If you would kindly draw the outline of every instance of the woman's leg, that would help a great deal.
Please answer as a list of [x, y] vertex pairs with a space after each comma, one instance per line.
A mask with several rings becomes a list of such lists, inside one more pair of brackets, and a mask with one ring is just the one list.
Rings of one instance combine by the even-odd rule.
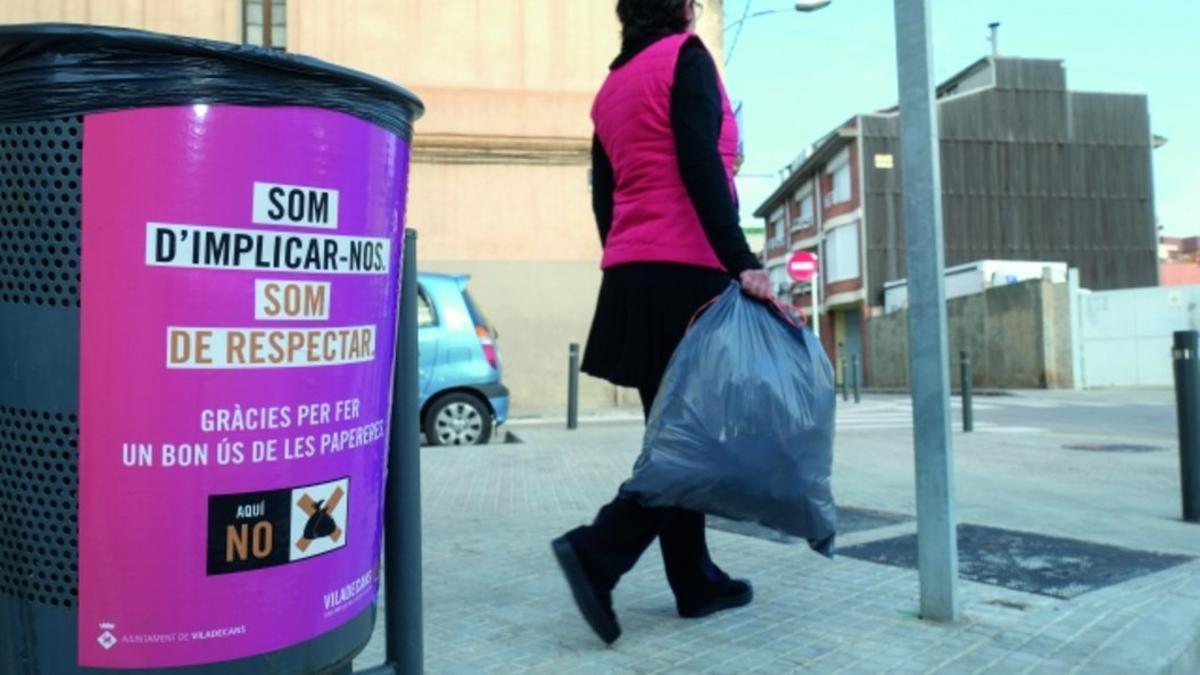
[[[698, 602], [712, 595], [715, 585], [730, 578], [713, 563], [706, 543], [704, 514], [681, 508], [658, 509], [667, 512], [658, 532], [660, 546], [669, 583], [677, 599], [685, 603]], [[639, 387], [645, 417], [648, 420], [658, 388], [656, 384]]]
[[[674, 509], [643, 507], [634, 499], [619, 494], [599, 510], [592, 524], [574, 529], [567, 534], [568, 539], [578, 552], [592, 582], [600, 592], [611, 591], [624, 573], [630, 570], [666, 524], [674, 515]], [[651, 399], [643, 397], [643, 408], [647, 418]]]
[[673, 514], [670, 509], [643, 507], [633, 499], [619, 495], [599, 510], [592, 524], [569, 531], [566, 536], [579, 555], [591, 581], [598, 591], [607, 592], [614, 588], [622, 575], [631, 569]]

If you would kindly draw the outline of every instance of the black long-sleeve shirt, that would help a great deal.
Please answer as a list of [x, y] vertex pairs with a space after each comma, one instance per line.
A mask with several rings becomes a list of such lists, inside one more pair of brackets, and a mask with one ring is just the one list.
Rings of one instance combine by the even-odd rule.
[[[672, 125], [681, 177], [707, 238], [723, 266], [734, 278], [746, 269], [759, 269], [763, 266], [751, 251], [740, 226], [737, 205], [731, 192], [718, 144], [724, 119], [724, 112], [715, 61], [703, 46], [694, 41], [685, 44], [677, 63], [670, 104]], [[592, 146], [593, 180], [592, 202], [602, 244], [612, 226], [614, 194], [616, 181], [611, 163], [598, 137], [594, 136]], [[625, 47], [611, 67], [623, 65], [656, 40], [648, 39]]]

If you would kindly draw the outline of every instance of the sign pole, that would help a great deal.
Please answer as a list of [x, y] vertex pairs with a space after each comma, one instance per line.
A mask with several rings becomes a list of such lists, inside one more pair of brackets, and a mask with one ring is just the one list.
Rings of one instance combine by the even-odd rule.
[[820, 279], [819, 260], [816, 255], [804, 250], [800, 250], [793, 253], [787, 264], [787, 272], [792, 279], [797, 282], [809, 282], [812, 307], [812, 329], [815, 336], [819, 337], [820, 333], [819, 318], [819, 307]]
[[812, 283], [812, 319], [814, 335], [820, 339], [820, 304], [821, 276], [819, 271], [813, 276]]
[[931, 23], [929, 0], [894, 0], [898, 72], [900, 138], [904, 228], [906, 233], [909, 298], [908, 328], [914, 426], [920, 613], [925, 620], [949, 622], [958, 619], [958, 570], [950, 402], [948, 340], [944, 282], [944, 253], [937, 112], [933, 82], [932, 52], [929, 40]]

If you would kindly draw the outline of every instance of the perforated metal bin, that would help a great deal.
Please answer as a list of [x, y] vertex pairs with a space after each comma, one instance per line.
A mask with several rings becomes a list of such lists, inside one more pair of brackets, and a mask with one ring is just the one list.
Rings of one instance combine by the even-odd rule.
[[[97, 112], [203, 103], [249, 106], [304, 106], [347, 113], [410, 140], [412, 121], [423, 112], [419, 101], [408, 92], [386, 82], [322, 62], [261, 49], [126, 30], [64, 25], [0, 26], [0, 673], [52, 675], [98, 671], [78, 667], [80, 311], [87, 298], [81, 296], [82, 238], [81, 214], [84, 116]], [[238, 660], [168, 669], [185, 673], [311, 673], [344, 671], [369, 638], [376, 617], [373, 604], [332, 631], [292, 646]]]

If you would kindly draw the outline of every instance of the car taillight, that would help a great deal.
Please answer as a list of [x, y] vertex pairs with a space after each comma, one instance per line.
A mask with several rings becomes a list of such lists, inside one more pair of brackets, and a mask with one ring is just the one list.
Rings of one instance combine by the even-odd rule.
[[492, 332], [485, 326], [476, 326], [476, 332], [486, 358], [493, 369], [498, 369], [499, 365], [498, 360], [498, 352], [493, 337]]

